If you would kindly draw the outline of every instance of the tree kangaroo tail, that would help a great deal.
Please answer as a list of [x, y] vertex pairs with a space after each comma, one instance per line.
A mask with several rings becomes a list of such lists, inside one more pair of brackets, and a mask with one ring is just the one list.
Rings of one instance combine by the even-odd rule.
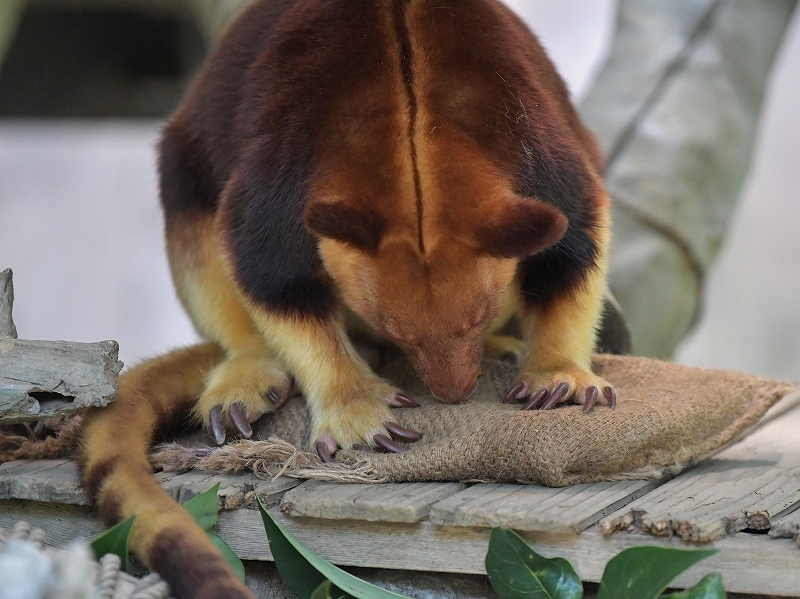
[[217, 344], [207, 343], [180, 349], [145, 362], [120, 376], [117, 400], [108, 407], [92, 411], [86, 418], [80, 460], [83, 484], [103, 521], [111, 525], [132, 515], [137, 515], [130, 538], [131, 549], [168, 582], [175, 599], [253, 599], [253, 595], [239, 580], [204, 532], [184, 510], [163, 491], [153, 476], [148, 454], [154, 438], [178, 424], [188, 413], [203, 389], [206, 373], [223, 359], [223, 352]]

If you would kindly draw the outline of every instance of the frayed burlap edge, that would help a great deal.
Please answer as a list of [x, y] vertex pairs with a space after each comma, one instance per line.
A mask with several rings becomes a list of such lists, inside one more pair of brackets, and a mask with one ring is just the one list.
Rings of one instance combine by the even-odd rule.
[[374, 483], [387, 482], [389, 477], [379, 475], [375, 467], [366, 459], [357, 460], [351, 463], [341, 463], [323, 464], [317, 455], [299, 450], [293, 445], [277, 437], [271, 437], [265, 441], [242, 440], [214, 449], [205, 447], [197, 448], [188, 448], [175, 443], [159, 445], [151, 455], [151, 463], [161, 470], [183, 472], [193, 469], [220, 474], [251, 472], [257, 477], [270, 479], [286, 476], [305, 479], [310, 478], [335, 482], [360, 483]]

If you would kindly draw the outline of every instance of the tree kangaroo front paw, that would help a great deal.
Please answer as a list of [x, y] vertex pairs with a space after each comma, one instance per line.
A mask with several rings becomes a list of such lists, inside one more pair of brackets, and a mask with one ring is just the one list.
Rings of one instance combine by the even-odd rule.
[[374, 381], [362, 381], [356, 385], [328, 389], [324, 398], [319, 399], [307, 397], [312, 415], [312, 446], [324, 463], [331, 462], [337, 449], [367, 446], [389, 452], [400, 453], [409, 449], [394, 440], [414, 442], [422, 438], [421, 433], [404, 428], [397, 423], [389, 406], [406, 407], [419, 407], [418, 403], [376, 377]]
[[615, 409], [617, 400], [616, 391], [606, 380], [576, 365], [543, 372], [521, 372], [519, 380], [506, 395], [503, 403], [525, 402], [521, 410], [544, 409], [551, 409], [562, 403], [569, 402], [584, 406], [584, 412], [590, 412], [596, 404], [605, 405]]
[[271, 356], [266, 349], [230, 356], [210, 372], [205, 389], [194, 410], [195, 416], [213, 436], [218, 445], [225, 443], [228, 431], [234, 431], [242, 437], [249, 438], [253, 435], [250, 423], [256, 420], [263, 414], [274, 410], [283, 405], [289, 396], [291, 389], [291, 377]]

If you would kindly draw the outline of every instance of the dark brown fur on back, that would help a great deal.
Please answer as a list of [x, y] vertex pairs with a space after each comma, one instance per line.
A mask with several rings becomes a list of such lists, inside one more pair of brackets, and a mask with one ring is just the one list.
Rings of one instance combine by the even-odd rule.
[[[379, 223], [398, 219], [404, 197], [394, 174], [401, 159], [387, 139], [410, 137], [415, 218], [420, 248], [425, 249], [421, 225], [430, 201], [421, 188], [417, 139], [452, 156], [452, 177], [465, 167], [448, 130], [466, 134], [485, 160], [511, 181], [518, 195], [538, 199], [559, 209], [570, 221], [561, 243], [524, 261], [522, 268], [525, 297], [542, 304], [571, 290], [594, 263], [597, 182], [587, 175], [588, 168], [599, 169], [599, 152], [570, 105], [566, 89], [533, 36], [515, 15], [495, 0], [308, 0], [256, 3], [233, 25], [181, 109], [166, 129], [161, 147], [162, 196], [169, 229], [186, 210], [221, 210], [238, 283], [253, 300], [271, 308], [326, 318], [336, 306], [336, 291], [319, 261], [315, 238], [302, 223], [311, 189], [339, 164], [359, 196], [339, 198], [360, 211], [378, 214], [345, 236], [364, 246], [379, 241]], [[484, 215], [460, 209], [477, 198], [455, 197], [446, 200], [461, 217], [479, 220]]]

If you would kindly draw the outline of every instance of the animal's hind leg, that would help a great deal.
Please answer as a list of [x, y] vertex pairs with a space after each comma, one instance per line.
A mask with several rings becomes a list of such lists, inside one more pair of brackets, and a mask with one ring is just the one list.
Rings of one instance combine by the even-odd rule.
[[173, 276], [178, 292], [198, 331], [204, 336], [219, 343], [226, 350], [226, 359], [209, 373], [205, 388], [194, 410], [194, 414], [213, 435], [218, 444], [224, 443], [227, 429], [237, 430], [242, 436], [249, 437], [252, 433], [249, 423], [280, 406], [288, 397], [291, 387], [291, 376], [277, 361], [262, 339], [238, 297], [235, 287], [220, 258], [221, 249], [216, 239], [212, 213], [185, 218], [171, 226], [168, 219], [167, 244]]

